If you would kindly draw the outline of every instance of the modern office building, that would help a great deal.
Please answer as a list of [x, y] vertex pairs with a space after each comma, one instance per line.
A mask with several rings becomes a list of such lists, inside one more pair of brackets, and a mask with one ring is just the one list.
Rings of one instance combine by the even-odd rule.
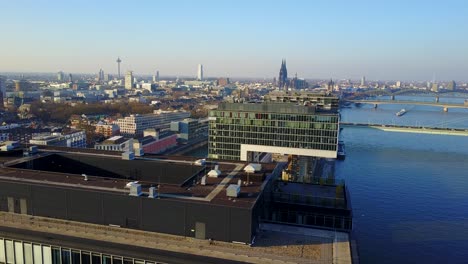
[[196, 119], [188, 118], [181, 121], [175, 121], [171, 122], [171, 131], [178, 133], [180, 139], [184, 141], [190, 141], [204, 137], [206, 137], [208, 130], [208, 119]]
[[234, 103], [227, 102], [219, 104], [218, 109], [209, 112], [209, 149], [208, 154], [209, 158], [227, 160], [251, 160], [256, 153], [274, 153], [329, 158], [337, 158], [338, 133], [339, 129], [338, 98], [320, 94], [288, 94], [282, 93], [268, 96], [266, 101], [261, 103]]
[[65, 133], [49, 133], [41, 134], [32, 137], [29, 141], [30, 144], [48, 146], [56, 146], [76, 148], [84, 148], [87, 146], [86, 139], [86, 135], [85, 131], [79, 130], [75, 130]]
[[160, 129], [162, 130], [170, 128], [170, 122], [175, 121], [182, 120], [190, 116], [190, 112], [177, 112], [179, 111], [170, 112], [154, 111], [154, 114], [137, 114], [131, 115], [127, 117], [116, 120], [117, 121], [113, 122], [119, 126], [121, 135], [131, 137], [135, 137], [142, 136], [145, 129], [152, 128]]
[[158, 69], [155, 74], [154, 76], [153, 74], [153, 83], [156, 83], [160, 81], [159, 73]]
[[142, 138], [134, 139], [133, 148], [135, 153], [139, 155], [144, 154], [158, 154], [176, 146], [177, 144], [177, 134], [170, 132], [159, 133], [156, 129], [148, 129], [144, 131], [144, 135]]
[[30, 90], [31, 85], [30, 84], [27, 80], [22, 79], [20, 80], [16, 80], [14, 81], [15, 85], [15, 91], [17, 92], [26, 91]]
[[362, 76], [360, 85], [363, 86], [367, 85], [366, 84], [366, 77], [364, 76]]
[[132, 89], [134, 84], [134, 80], [133, 73], [132, 71], [127, 71], [126, 75], [125, 76], [125, 89]]
[[202, 64], [198, 64], [197, 79], [197, 80], [202, 81], [203, 79], [203, 66]]
[[97, 150], [117, 151], [120, 152], [133, 152], [133, 139], [125, 138], [121, 136], [114, 136], [98, 144], [96, 144], [94, 148]]
[[59, 82], [63, 82], [65, 79], [64, 75], [65, 76], [63, 71], [59, 71], [57, 74], [57, 81]]
[[449, 90], [453, 91], [457, 89], [456, 82], [452, 80], [453, 81], [450, 81], [447, 85], [447, 90]]
[[[309, 186], [310, 192], [301, 196], [294, 193], [298, 187], [294, 183], [282, 184], [281, 179], [284, 163], [249, 164], [244, 162], [221, 163], [217, 165], [210, 163], [198, 163], [187, 157], [168, 157], [152, 159], [151, 155], [133, 160], [124, 160], [120, 153], [87, 149], [81, 150], [40, 146], [36, 155], [25, 157], [9, 157], [0, 169], [2, 176], [0, 180], [0, 263], [139, 263], [184, 263], [190, 257], [183, 247], [154, 250], [154, 240], [165, 245], [186, 243], [184, 237], [225, 242], [228, 248], [231, 242], [249, 244], [255, 243], [261, 224], [265, 221], [278, 224], [285, 223], [302, 226], [319, 226], [330, 230], [350, 231], [352, 224], [347, 196], [335, 197], [335, 187], [325, 185], [317, 187]], [[199, 259], [196, 263], [220, 263], [220, 261]], [[5, 161], [1, 155], [0, 161]]]

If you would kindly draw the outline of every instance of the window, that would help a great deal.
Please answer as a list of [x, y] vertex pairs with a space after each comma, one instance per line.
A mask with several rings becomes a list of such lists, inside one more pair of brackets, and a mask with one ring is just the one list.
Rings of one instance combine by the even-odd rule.
[[3, 239], [0, 239], [0, 261], [1, 263], [5, 263], [6, 261], [5, 248], [5, 244]]
[[70, 262], [71, 254], [69, 249], [64, 249], [62, 248], [61, 252], [62, 260], [62, 264], [70, 264]]
[[14, 243], [15, 247], [15, 264], [22, 264], [24, 263], [23, 256], [23, 247], [22, 242], [15, 241]]
[[61, 256], [60, 249], [58, 248], [52, 248], [52, 264], [61, 264]]

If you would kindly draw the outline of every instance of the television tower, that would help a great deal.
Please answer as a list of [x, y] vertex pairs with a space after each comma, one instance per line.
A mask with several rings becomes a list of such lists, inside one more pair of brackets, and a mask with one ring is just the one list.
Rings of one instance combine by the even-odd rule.
[[122, 61], [119, 56], [116, 62], [118, 63], [118, 77], [120, 80], [121, 75], [120, 77], [120, 64]]

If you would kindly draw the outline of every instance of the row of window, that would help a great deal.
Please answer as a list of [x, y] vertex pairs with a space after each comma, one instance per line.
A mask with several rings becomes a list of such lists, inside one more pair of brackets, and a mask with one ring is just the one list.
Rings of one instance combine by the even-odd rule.
[[9, 264], [157, 264], [158, 262], [131, 258], [127, 257], [80, 250], [33, 243], [22, 241], [6, 239], [0, 237], [0, 263]]
[[[303, 137], [299, 136], [293, 137], [289, 137], [285, 140], [282, 140], [282, 135], [272, 135], [272, 138], [266, 138], [268, 137], [260, 138], [244, 138], [230, 137], [210, 136], [209, 139], [210, 144], [223, 149], [223, 144], [231, 144], [237, 148], [240, 148], [240, 144], [260, 145], [269, 146], [279, 146], [288, 147], [294, 145], [299, 145], [306, 149], [317, 149], [313, 146], [317, 145], [316, 147], [321, 147], [318, 145], [324, 144], [329, 144], [334, 146], [335, 150], [337, 146], [337, 138], [329, 137]], [[273, 136], [277, 136], [274, 139]]]
[[[337, 138], [338, 131], [328, 130], [296, 130], [280, 129], [276, 129], [260, 128], [258, 127], [248, 131], [224, 130], [210, 130], [209, 136], [214, 136], [237, 137], [247, 139], [249, 138], [254, 139], [271, 139], [291, 141], [318, 141], [313, 139], [315, 137], [322, 137]], [[296, 138], [303, 138], [301, 139], [295, 139]]]
[[335, 114], [331, 115], [312, 115], [314, 114], [306, 115], [288, 113], [284, 114], [270, 113], [244, 112], [238, 112], [216, 111], [210, 111], [210, 117], [218, 117], [221, 119], [227, 118], [248, 119], [253, 119], [276, 120], [294, 121], [307, 122], [319, 122], [338, 123], [338, 115]]
[[218, 125], [225, 124], [237, 125], [252, 126], [277, 127], [298, 128], [318, 128], [333, 129], [337, 129], [339, 123], [332, 123], [312, 122], [290, 121], [263, 120], [239, 119], [221, 119], [217, 121], [211, 121], [210, 128], [216, 128], [220, 126]]

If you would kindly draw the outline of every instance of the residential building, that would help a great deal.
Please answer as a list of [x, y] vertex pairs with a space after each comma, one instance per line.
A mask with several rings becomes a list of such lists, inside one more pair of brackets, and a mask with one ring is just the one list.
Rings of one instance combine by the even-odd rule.
[[219, 78], [218, 81], [218, 86], [225, 86], [229, 84], [230, 84], [230, 82], [229, 78]]
[[119, 134], [120, 133], [120, 129], [118, 125], [114, 124], [97, 124], [96, 127], [95, 133], [103, 135], [105, 137], [111, 137]]

